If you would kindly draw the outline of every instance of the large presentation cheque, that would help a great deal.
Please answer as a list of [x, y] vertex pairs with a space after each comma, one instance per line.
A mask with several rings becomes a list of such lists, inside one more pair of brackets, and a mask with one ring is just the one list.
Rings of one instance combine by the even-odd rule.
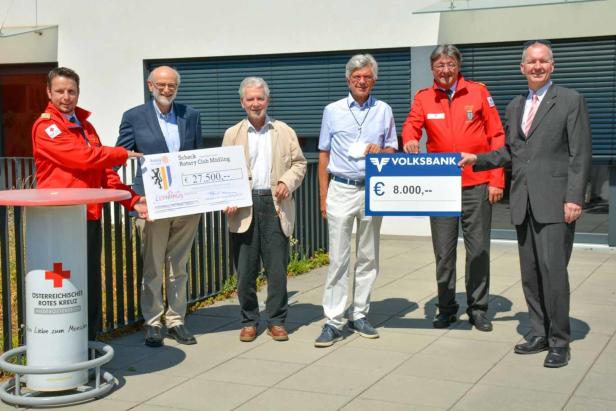
[[366, 215], [431, 216], [461, 216], [461, 171], [457, 164], [460, 159], [459, 153], [439, 153], [437, 154], [384, 154], [370, 155], [366, 157], [366, 178], [365, 193]]
[[153, 220], [171, 217], [221, 210], [228, 206], [244, 207], [253, 205], [243, 149], [240, 145], [215, 148], [149, 155], [144, 156], [141, 165], [142, 174], [147, 201], [149, 218]]

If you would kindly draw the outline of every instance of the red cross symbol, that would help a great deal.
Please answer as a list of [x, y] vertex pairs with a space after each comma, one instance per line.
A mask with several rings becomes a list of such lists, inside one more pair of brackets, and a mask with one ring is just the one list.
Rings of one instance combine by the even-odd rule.
[[53, 288], [61, 288], [63, 279], [70, 279], [70, 270], [62, 270], [62, 263], [53, 263], [53, 271], [45, 271], [45, 280], [53, 280]]

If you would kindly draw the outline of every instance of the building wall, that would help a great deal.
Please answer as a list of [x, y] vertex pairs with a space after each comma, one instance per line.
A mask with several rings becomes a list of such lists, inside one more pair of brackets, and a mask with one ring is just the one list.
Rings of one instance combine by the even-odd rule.
[[[38, 24], [59, 26], [41, 36], [31, 34], [20, 37], [23, 47], [16, 46], [16, 38], [0, 38], [0, 64], [35, 62], [56, 57], [59, 64], [75, 68], [83, 78], [81, 105], [93, 111], [93, 121], [106, 144], [114, 143], [122, 111], [143, 101], [143, 59], [150, 59], [266, 54], [380, 48], [432, 46], [441, 42], [472, 43], [524, 40], [530, 37], [552, 38], [616, 34], [616, 0], [476, 11], [418, 14], [412, 12], [435, 3], [435, 0], [380, 0], [315, 0], [307, 3], [294, 0], [266, 0], [258, 2], [247, 0], [207, 1], [189, 0], [173, 3], [161, 0], [79, 0], [38, 0]], [[7, 27], [34, 25], [35, 0], [0, 0], [0, 16]]]

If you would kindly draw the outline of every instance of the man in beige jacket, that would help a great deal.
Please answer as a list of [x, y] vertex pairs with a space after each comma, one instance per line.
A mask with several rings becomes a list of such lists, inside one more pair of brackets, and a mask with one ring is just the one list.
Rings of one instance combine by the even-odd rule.
[[288, 308], [286, 277], [289, 257], [289, 237], [292, 233], [295, 219], [295, 207], [292, 194], [300, 185], [306, 172], [306, 162], [293, 129], [283, 122], [270, 118], [267, 114], [269, 99], [269, 88], [264, 79], [256, 77], [247, 77], [241, 82], [239, 90], [241, 104], [248, 117], [225, 131], [223, 146], [241, 145], [244, 149], [252, 192], [253, 207], [229, 207], [224, 210], [228, 217], [234, 263], [238, 276], [238, 295], [241, 309], [242, 325], [240, 340], [248, 343], [256, 338], [259, 318], [259, 307], [256, 291], [256, 280], [259, 270], [259, 260], [262, 259], [268, 282], [268, 297], [266, 303], [266, 313], [268, 317], [268, 334], [276, 341], [288, 341], [288, 334], [284, 326]]

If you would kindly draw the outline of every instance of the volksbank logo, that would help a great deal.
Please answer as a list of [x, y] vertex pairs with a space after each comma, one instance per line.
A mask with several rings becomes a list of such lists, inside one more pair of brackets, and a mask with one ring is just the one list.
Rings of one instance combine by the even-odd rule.
[[382, 172], [383, 167], [391, 161], [393, 166], [453, 166], [457, 165], [456, 158], [452, 156], [448, 157], [442, 156], [444, 157], [404, 156], [393, 156], [395, 157], [374, 158], [370, 158], [371, 163], [376, 167], [379, 173]]
[[370, 158], [371, 163], [376, 167], [379, 173], [381, 172], [383, 167], [390, 161], [390, 158], [384, 157], [386, 158]]

